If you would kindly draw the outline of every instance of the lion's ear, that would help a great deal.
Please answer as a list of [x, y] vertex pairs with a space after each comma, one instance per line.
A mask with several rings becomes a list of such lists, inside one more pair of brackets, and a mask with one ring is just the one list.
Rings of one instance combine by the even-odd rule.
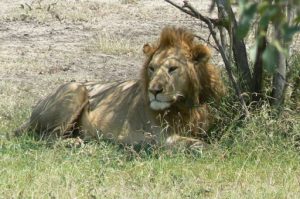
[[147, 43], [145, 44], [144, 44], [143, 48], [143, 52], [146, 56], [150, 56], [154, 51], [155, 50], [153, 46], [151, 44]]
[[207, 63], [209, 60], [211, 56], [209, 49], [209, 48], [201, 44], [197, 44], [199, 45], [195, 45], [192, 49], [192, 54], [193, 60], [201, 63]]

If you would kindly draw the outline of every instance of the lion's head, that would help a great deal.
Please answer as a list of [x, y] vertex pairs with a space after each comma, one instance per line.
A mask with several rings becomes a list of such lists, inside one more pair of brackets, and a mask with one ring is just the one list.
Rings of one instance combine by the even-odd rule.
[[147, 57], [142, 73], [142, 80], [144, 80], [144, 88], [146, 96], [152, 110], [161, 111], [174, 107], [181, 109], [185, 109], [193, 107], [203, 103], [210, 98], [219, 98], [223, 92], [223, 87], [219, 77], [219, 71], [213, 66], [209, 64], [210, 56], [209, 49], [205, 46], [196, 42], [193, 34], [181, 28], [169, 27], [163, 29], [158, 44], [145, 44], [143, 50], [144, 53]]

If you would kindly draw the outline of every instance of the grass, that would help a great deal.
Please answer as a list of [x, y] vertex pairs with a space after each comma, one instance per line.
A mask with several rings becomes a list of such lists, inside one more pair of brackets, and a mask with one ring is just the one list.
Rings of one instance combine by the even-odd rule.
[[[300, 118], [298, 102], [292, 93], [290, 104], [280, 113], [263, 104], [261, 109], [251, 112], [251, 117], [240, 121], [239, 106], [232, 104], [232, 99], [226, 99], [216, 111], [219, 118], [218, 125], [212, 131], [212, 135], [216, 137], [208, 148], [201, 151], [188, 152], [183, 150], [172, 152], [160, 149], [150, 152], [142, 151], [137, 154], [128, 149], [122, 149], [118, 146], [107, 142], [89, 143], [80, 148], [66, 148], [63, 141], [58, 141], [52, 145], [43, 141], [39, 141], [29, 136], [7, 139], [7, 135], [20, 125], [28, 116], [36, 98], [46, 94], [48, 87], [54, 87], [55, 77], [46, 77], [51, 79], [49, 86], [37, 91], [26, 87], [23, 82], [13, 81], [0, 81], [0, 198], [149, 198], [269, 198], [300, 198], [300, 157], [299, 152]], [[131, 0], [118, 1], [120, 5], [110, 4], [98, 4], [98, 2], [41, 0], [14, 9], [7, 19], [13, 21], [34, 21], [40, 23], [47, 23], [51, 21], [59, 21], [63, 23], [79, 23], [88, 21], [94, 24], [109, 12], [119, 10], [121, 5], [136, 2]], [[127, 40], [102, 33], [92, 39], [86, 50], [97, 51], [110, 55], [117, 55], [135, 53], [137, 48]], [[13, 66], [18, 66], [21, 73], [27, 69], [32, 72], [42, 66], [38, 61], [32, 63], [20, 58], [13, 62], [5, 62], [3, 71], [11, 72]]]
[[93, 37], [93, 38], [90, 45], [84, 50], [88, 51], [101, 52], [105, 54], [112, 55], [122, 55], [135, 54], [139, 53], [140, 49], [140, 45], [134, 45], [134, 42], [130, 41], [130, 40], [119, 37], [108, 35], [110, 34], [101, 34]]
[[[218, 125], [211, 131], [218, 139], [212, 140], [210, 147], [201, 151], [188, 152], [183, 150], [175, 152], [159, 149], [150, 153], [143, 151], [137, 154], [128, 149], [122, 149], [115, 145], [107, 142], [89, 143], [80, 148], [66, 148], [63, 141], [57, 141], [54, 145], [25, 136], [18, 138], [7, 139], [5, 134], [9, 133], [28, 117], [33, 101], [32, 93], [24, 93], [15, 100], [15, 96], [19, 95], [18, 91], [12, 83], [1, 81], [0, 86], [0, 97], [5, 101], [1, 101], [0, 114], [0, 198], [173, 198], [286, 198], [300, 198], [300, 157], [299, 153], [300, 115], [296, 108], [285, 107], [280, 113], [264, 103], [260, 109], [251, 111], [251, 117], [240, 121], [239, 106], [232, 103], [232, 98], [228, 98], [223, 101], [216, 111], [219, 119]], [[291, 107], [295, 106], [290, 102]]]
[[[98, 23], [97, 18], [100, 18], [106, 15], [110, 12], [118, 11], [121, 7], [121, 3], [114, 3], [114, 1], [105, 1], [101, 2], [95, 1], [68, 1], [46, 0], [35, 0], [30, 3], [23, 3], [18, 6], [11, 9], [9, 14], [4, 16], [5, 19], [9, 21], [34, 21], [38, 23], [46, 23], [56, 21], [63, 23], [72, 23], [74, 24], [84, 22]], [[129, 3], [133, 1], [124, 1], [124, 3]]]
[[[138, 154], [134, 153], [127, 149], [121, 149], [116, 145], [104, 142], [96, 143], [87, 143], [83, 148], [66, 148], [61, 140], [52, 146], [45, 142], [35, 140], [31, 137], [25, 136], [8, 140], [4, 138], [0, 140], [0, 194], [1, 198], [299, 198], [300, 194], [299, 180], [300, 176], [300, 156], [295, 146], [296, 142], [293, 138], [300, 132], [299, 113], [292, 113], [288, 112], [283, 115], [271, 114], [268, 107], [263, 107], [259, 112], [255, 113], [246, 121], [236, 121], [232, 120], [231, 124], [223, 125], [222, 136], [218, 141], [214, 141], [209, 148], [200, 152], [188, 153], [184, 151], [173, 152], [158, 150], [151, 153], [142, 152]], [[0, 132], [11, 130], [1, 123]], [[21, 113], [21, 117], [27, 114]]]

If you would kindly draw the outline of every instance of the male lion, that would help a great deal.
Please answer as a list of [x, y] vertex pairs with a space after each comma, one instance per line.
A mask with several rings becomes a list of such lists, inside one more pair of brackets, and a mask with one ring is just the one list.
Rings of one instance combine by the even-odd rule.
[[94, 83], [68, 83], [61, 86], [54, 92], [38, 103], [34, 108], [30, 118], [21, 128], [17, 130], [16, 134], [26, 131], [35, 132], [44, 138], [67, 137], [79, 136], [85, 140], [102, 138], [116, 141], [117, 143], [134, 145], [139, 144], [154, 144], [162, 146], [191, 145], [200, 143], [201, 134], [207, 130], [211, 122], [208, 107], [206, 103], [209, 98], [218, 99], [223, 93], [223, 85], [220, 78], [218, 69], [209, 63], [210, 53], [207, 47], [196, 42], [193, 34], [181, 28], [167, 27], [162, 30], [159, 42], [155, 44], [145, 44], [143, 50], [146, 60], [141, 72], [141, 79], [104, 84]]

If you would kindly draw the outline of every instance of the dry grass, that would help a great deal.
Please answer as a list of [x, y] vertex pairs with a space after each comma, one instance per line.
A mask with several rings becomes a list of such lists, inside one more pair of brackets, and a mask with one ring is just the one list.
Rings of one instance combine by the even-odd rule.
[[120, 37], [112, 36], [108, 34], [101, 34], [93, 37], [92, 41], [91, 41], [90, 45], [87, 46], [85, 50], [88, 52], [90, 51], [99, 52], [109, 55], [126, 55], [139, 54], [140, 49], [140, 45], [136, 45], [135, 42]]
[[15, 21], [35, 21], [39, 23], [45, 23], [53, 21], [74, 23], [85, 22], [89, 21], [93, 22], [97, 22], [96, 18], [97, 19], [108, 14], [109, 12], [113, 12], [119, 10], [120, 6], [112, 1], [75, 1], [40, 0], [36, 0], [29, 2], [20, 4], [19, 6], [12, 9], [9, 13], [9, 15], [5, 16], [6, 20]]

